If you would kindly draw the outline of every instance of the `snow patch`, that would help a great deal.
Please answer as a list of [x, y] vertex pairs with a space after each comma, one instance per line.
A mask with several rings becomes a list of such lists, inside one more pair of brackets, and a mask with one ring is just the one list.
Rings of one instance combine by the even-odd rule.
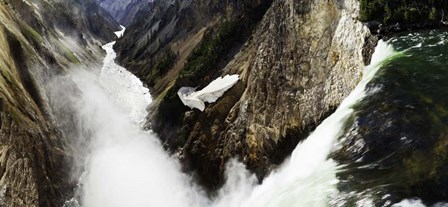
[[124, 26], [120, 25], [122, 29], [122, 30], [114, 32], [117, 37], [117, 38], [121, 38], [123, 36], [126, 29]]
[[223, 77], [219, 77], [213, 81], [203, 89], [195, 92], [196, 88], [188, 87], [183, 87], [179, 89], [177, 93], [183, 104], [192, 108], [196, 108], [202, 111], [205, 109], [205, 102], [212, 103], [219, 99], [223, 94], [237, 83], [239, 79], [239, 75], [227, 75]]

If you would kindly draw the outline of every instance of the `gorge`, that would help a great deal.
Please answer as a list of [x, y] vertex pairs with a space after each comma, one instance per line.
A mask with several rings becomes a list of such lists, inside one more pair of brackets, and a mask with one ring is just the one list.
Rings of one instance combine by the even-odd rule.
[[447, 162], [448, 98], [448, 60], [445, 53], [448, 46], [448, 33], [443, 26], [446, 5], [442, 1], [420, 2], [337, 0], [242, 0], [219, 1], [189, 0], [64, 0], [5, 0], [0, 3], [0, 206], [61, 206], [65, 207], [142, 206], [197, 206], [201, 207], [270, 206], [447, 206], [448, 186]]
[[[326, 159], [342, 130], [345, 122], [353, 113], [352, 106], [363, 99], [366, 85], [374, 76], [384, 60], [392, 56], [394, 52], [391, 46], [381, 41], [373, 56], [371, 65], [365, 69], [363, 79], [350, 95], [343, 101], [338, 110], [322, 122], [310, 136], [297, 146], [289, 160], [275, 172], [266, 178], [262, 184], [258, 185], [254, 175], [246, 171], [244, 166], [234, 159], [227, 166], [227, 179], [223, 188], [218, 190], [217, 196], [208, 198], [203, 190], [194, 184], [193, 180], [181, 172], [179, 164], [164, 151], [157, 137], [150, 131], [145, 132], [140, 129], [146, 106], [151, 102], [147, 91], [135, 77], [114, 63], [115, 54], [112, 48], [114, 41], [102, 47], [108, 52], [99, 75], [75, 71], [69, 76], [80, 90], [80, 96], [74, 99], [61, 97], [65, 100], [75, 100], [74, 104], [63, 101], [63, 104], [73, 105], [82, 125], [81, 137], [87, 137], [90, 150], [87, 154], [85, 172], [81, 175], [79, 200], [73, 199], [67, 202], [66, 206], [103, 206], [276, 206], [326, 206], [332, 202], [331, 197], [337, 197], [336, 185], [338, 181], [336, 177], [337, 163]], [[63, 83], [55, 83], [59, 91]]]

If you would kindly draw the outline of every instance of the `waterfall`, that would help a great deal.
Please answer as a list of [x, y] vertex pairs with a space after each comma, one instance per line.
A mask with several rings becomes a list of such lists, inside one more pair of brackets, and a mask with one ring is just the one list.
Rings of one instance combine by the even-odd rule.
[[[145, 109], [149, 103], [149, 99], [141, 84], [134, 76], [117, 65], [112, 61], [115, 54], [112, 50], [107, 50], [108, 54], [104, 65], [98, 83], [79, 73], [73, 77], [83, 93], [83, 97], [86, 102], [84, 110], [88, 110], [85, 120], [89, 120], [88, 125], [93, 125], [92, 152], [87, 161], [85, 175], [82, 188], [83, 207], [115, 206], [119, 207], [126, 206], [177, 206], [186, 205], [190, 206], [197, 205], [192, 197], [197, 194], [188, 177], [181, 173], [179, 165], [167, 155], [153, 133], [143, 131], [141, 124], [146, 114]], [[109, 44], [104, 48], [111, 48], [113, 44]]]
[[256, 187], [247, 201], [243, 202], [243, 206], [270, 206], [274, 207], [283, 206], [326, 206], [331, 202], [330, 197], [338, 192], [335, 185], [339, 182], [335, 176], [337, 168], [336, 164], [333, 160], [328, 159], [328, 155], [337, 143], [337, 139], [341, 134], [345, 122], [353, 112], [352, 106], [365, 97], [365, 88], [367, 84], [374, 76], [381, 66], [382, 62], [395, 53], [392, 46], [380, 40], [373, 55], [370, 65], [365, 68], [362, 80], [350, 94], [349, 96], [344, 99], [336, 111], [322, 122], [309, 137], [302, 142], [296, 147], [291, 156], [279, 169], [266, 178], [262, 185]]
[[[291, 156], [281, 167], [266, 178], [261, 185], [253, 186], [251, 192], [242, 200], [238, 201], [237, 205], [227, 205], [226, 201], [233, 201], [232, 196], [240, 194], [237, 191], [227, 195], [221, 194], [222, 197], [218, 199], [220, 206], [243, 206], [248, 207], [255, 206], [259, 207], [268, 206], [276, 207], [283, 206], [325, 206], [329, 205], [331, 196], [337, 193], [336, 185], [338, 181], [335, 176], [337, 168], [336, 162], [327, 158], [332, 149], [337, 143], [337, 139], [342, 131], [345, 121], [353, 112], [352, 106], [366, 96], [364, 90], [367, 84], [374, 76], [380, 67], [382, 62], [395, 53], [392, 47], [385, 42], [380, 41], [372, 57], [371, 64], [365, 68], [363, 78], [357, 86], [347, 98], [345, 98], [337, 110], [330, 116], [321, 123], [311, 135], [296, 147]], [[247, 194], [247, 189], [250, 182], [241, 181], [237, 190], [244, 189], [243, 194]]]
[[227, 166], [227, 181], [214, 198], [208, 198], [189, 176], [182, 173], [179, 164], [164, 151], [155, 134], [142, 129], [147, 107], [151, 102], [149, 92], [135, 76], [113, 62], [116, 56], [113, 48], [114, 42], [107, 44], [103, 47], [107, 53], [100, 75], [82, 70], [76, 70], [69, 75], [80, 91], [75, 102], [71, 103], [77, 114], [83, 134], [88, 137], [88, 147], [83, 164], [84, 172], [79, 181], [79, 198], [81, 206], [90, 207], [110, 207], [187, 206], [258, 206], [327, 206], [331, 201], [331, 196], [337, 193], [336, 185], [338, 181], [336, 178], [337, 164], [327, 156], [335, 146], [345, 121], [353, 111], [351, 106], [363, 98], [366, 85], [373, 77], [383, 61], [394, 54], [392, 47], [381, 40], [373, 55], [372, 62], [364, 71], [363, 79], [332, 115], [323, 121], [309, 137], [297, 146], [289, 159], [278, 169], [273, 172], [259, 186], [256, 182], [255, 176], [249, 173], [241, 163], [231, 160]]

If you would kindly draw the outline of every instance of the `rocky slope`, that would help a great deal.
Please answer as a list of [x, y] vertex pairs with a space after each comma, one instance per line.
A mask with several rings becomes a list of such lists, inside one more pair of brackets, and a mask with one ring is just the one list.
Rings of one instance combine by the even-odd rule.
[[[371, 50], [376, 41], [365, 26], [357, 20], [359, 12], [359, 3], [355, 0], [333, 1], [314, 0], [238, 1], [220, 1], [213, 3], [206, 1], [178, 1], [167, 3], [156, 3], [146, 19], [137, 18], [128, 29], [124, 37], [117, 44], [120, 62], [143, 79], [153, 89], [153, 93], [157, 98], [149, 119], [153, 128], [171, 150], [178, 152], [186, 167], [196, 172], [201, 182], [211, 189], [222, 183], [224, 166], [229, 158], [238, 157], [261, 178], [274, 166], [281, 163], [295, 147], [318, 123], [335, 109], [343, 98], [352, 90], [359, 80], [364, 66], [369, 60]], [[182, 86], [202, 87], [219, 75], [239, 73], [242, 80], [217, 102], [208, 106], [204, 112], [190, 110], [181, 103], [175, 92]]]
[[97, 1], [100, 5], [102, 7], [106, 10], [121, 24], [125, 26], [129, 25], [140, 10], [149, 8], [150, 6], [148, 5], [152, 4], [153, 0], [97, 0]]
[[73, 66], [80, 66], [81, 62], [99, 63], [102, 52], [98, 44], [114, 39], [112, 31], [118, 29], [118, 25], [109, 17], [105, 19], [103, 10], [91, 2], [74, 0], [69, 1], [47, 0], [43, 1], [37, 0], [18, 1], [14, 0], [1, 0], [0, 5], [0, 143], [0, 206], [62, 206], [64, 200], [72, 193], [73, 182], [70, 178], [70, 164], [72, 157], [61, 132], [55, 124], [55, 117], [49, 105], [49, 100], [45, 85], [51, 75], [62, 73]]

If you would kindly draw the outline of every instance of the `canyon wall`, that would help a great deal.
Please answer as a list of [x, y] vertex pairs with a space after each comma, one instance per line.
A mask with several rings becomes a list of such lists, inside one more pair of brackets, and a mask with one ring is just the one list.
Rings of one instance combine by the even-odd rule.
[[121, 24], [125, 26], [128, 26], [133, 20], [138, 13], [142, 10], [146, 10], [151, 7], [153, 0], [97, 0], [100, 6], [104, 8], [111, 15]]
[[51, 76], [64, 73], [74, 67], [85, 67], [99, 65], [103, 52], [99, 46], [115, 38], [112, 31], [120, 29], [118, 24], [99, 7], [90, 1], [28, 1], [4, 0], [0, 3], [0, 132], [0, 206], [62, 206], [65, 199], [72, 196], [75, 180], [70, 179], [70, 175], [72, 155], [66, 140], [57, 125], [49, 100], [46, 86]]

